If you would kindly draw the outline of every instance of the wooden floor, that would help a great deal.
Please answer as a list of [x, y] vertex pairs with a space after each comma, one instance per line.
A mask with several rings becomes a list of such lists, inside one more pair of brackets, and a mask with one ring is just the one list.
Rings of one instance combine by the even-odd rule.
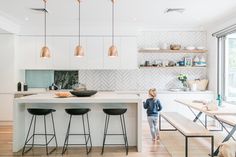
[[[130, 147], [128, 156], [133, 157], [171, 157], [167, 150], [164, 146], [160, 141], [157, 141], [153, 142], [150, 136], [148, 124], [145, 121], [143, 124], [143, 138], [142, 136], [143, 144], [143, 151], [142, 153], [138, 153], [135, 148], [131, 148]], [[66, 157], [87, 157], [85, 156], [94, 157], [103, 157], [101, 156], [108, 157], [125, 157], [125, 151], [123, 147], [120, 147], [116, 148], [106, 148], [104, 153], [103, 155], [99, 154], [101, 153], [101, 148], [93, 148], [91, 154], [90, 152], [87, 156], [84, 149], [69, 149], [69, 151], [64, 155], [63, 156]], [[21, 156], [21, 152], [16, 153], [12, 153], [12, 127], [10, 126], [0, 126], [0, 157], [14, 157]], [[45, 153], [45, 149], [41, 148], [35, 148], [35, 149], [29, 152], [24, 156], [29, 157], [42, 156], [40, 157], [46, 156]], [[59, 148], [51, 154], [48, 156], [52, 157], [56, 157], [61, 156], [61, 148]]]

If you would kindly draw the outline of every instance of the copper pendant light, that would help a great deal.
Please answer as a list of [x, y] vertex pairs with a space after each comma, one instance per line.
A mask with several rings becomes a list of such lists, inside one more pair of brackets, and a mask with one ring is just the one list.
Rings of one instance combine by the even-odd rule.
[[110, 57], [114, 57], [118, 56], [118, 51], [115, 45], [114, 44], [114, 6], [115, 0], [111, 0], [112, 4], [112, 46], [109, 48], [108, 53], [109, 58]]
[[47, 0], [43, 0], [44, 4], [44, 45], [41, 50], [40, 57], [43, 58], [50, 58], [50, 51], [48, 47], [47, 46], [46, 34], [47, 30], [46, 28], [47, 22], [46, 24], [47, 20], [47, 17], [46, 19], [47, 15], [46, 17], [47, 11], [46, 6]]
[[78, 28], [78, 44], [75, 49], [75, 54], [73, 54], [77, 57], [83, 57], [84, 55], [84, 50], [82, 46], [81, 47], [80, 36], [80, 13], [81, 15], [80, 10], [80, 5], [81, 1], [79, 0], [77, 0], [79, 5], [78, 10], [79, 17]]

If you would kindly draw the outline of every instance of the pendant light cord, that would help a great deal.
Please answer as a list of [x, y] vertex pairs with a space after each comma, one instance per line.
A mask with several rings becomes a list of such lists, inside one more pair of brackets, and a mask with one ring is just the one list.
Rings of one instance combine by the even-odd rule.
[[81, 16], [80, 7], [80, 1], [79, 3], [78, 12], [79, 16], [78, 23], [78, 39], [79, 47], [81, 43], [79, 42], [81, 42], [80, 39], [80, 14]]
[[114, 2], [115, 4], [114, 0], [112, 0], [112, 45], [114, 45]]
[[47, 12], [46, 8], [47, 10], [46, 5], [46, 1], [43, 2], [45, 2], [44, 5], [44, 10], [45, 8], [44, 13], [44, 44], [46, 48], [47, 44], [46, 46], [47, 41], [46, 37], [47, 29], [46, 27], [47, 23], [47, 17], [46, 16]]

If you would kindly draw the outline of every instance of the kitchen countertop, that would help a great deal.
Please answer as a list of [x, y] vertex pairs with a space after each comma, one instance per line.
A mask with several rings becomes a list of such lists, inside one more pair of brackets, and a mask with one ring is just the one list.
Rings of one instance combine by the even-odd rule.
[[[180, 91], [174, 92], [176, 91], [162, 90], [158, 90], [158, 94], [205, 94], [203, 93], [208, 94], [214, 94], [214, 91], [207, 90], [205, 91]], [[39, 91], [35, 90], [28, 90], [30, 91], [15, 92], [14, 94], [22, 95], [39, 94], [53, 93], [61, 91], [63, 92], [64, 91], [68, 91], [68, 92], [72, 90], [57, 90], [53, 91], [37, 90]], [[137, 90], [128, 90], [126, 91], [105, 91], [107, 92], [111, 92], [121, 94], [147, 94], [148, 92], [149, 91]], [[104, 91], [98, 91], [101, 92], [106, 92]]]
[[16, 98], [14, 99], [15, 103], [66, 103], [88, 103], [86, 102], [93, 103], [104, 103], [109, 102], [110, 104], [111, 100], [115, 103], [118, 102], [120, 103], [125, 102], [137, 102], [141, 101], [140, 97], [136, 94], [117, 93], [113, 92], [98, 92], [98, 93], [92, 96], [88, 97], [77, 97], [73, 96], [66, 98], [59, 98], [53, 93], [44, 93], [32, 95], [25, 97]]

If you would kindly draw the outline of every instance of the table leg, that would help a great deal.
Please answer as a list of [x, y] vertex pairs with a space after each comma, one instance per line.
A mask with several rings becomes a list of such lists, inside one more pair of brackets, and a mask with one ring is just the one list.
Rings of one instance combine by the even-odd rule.
[[[222, 142], [222, 143], [227, 141], [232, 137], [233, 139], [233, 134], [235, 133], [236, 129], [236, 124], [235, 127], [234, 125], [232, 129], [229, 133], [228, 131], [228, 134]], [[222, 126], [223, 127], [226, 129], [222, 123], [217, 117], [218, 116], [214, 116], [214, 117]], [[216, 150], [215, 149], [214, 156], [217, 156], [219, 152], [219, 145], [218, 147]]]
[[198, 120], [204, 127], [206, 127], [204, 123], [199, 119], [202, 114], [201, 110], [197, 115], [190, 107], [188, 107], [190, 110], [195, 116], [194, 120], [192, 121], [195, 122]]

